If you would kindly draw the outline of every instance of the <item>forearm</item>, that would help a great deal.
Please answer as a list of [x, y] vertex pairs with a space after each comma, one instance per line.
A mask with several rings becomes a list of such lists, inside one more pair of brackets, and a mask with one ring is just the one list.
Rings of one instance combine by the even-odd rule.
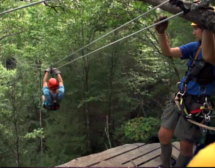
[[215, 49], [214, 36], [213, 32], [212, 32], [208, 30], [204, 30], [203, 32], [202, 43], [202, 49], [203, 59], [213, 64], [215, 64]]
[[48, 72], [46, 72], [43, 80], [43, 83], [47, 82], [48, 76]]
[[165, 33], [156, 33], [158, 34], [159, 44], [163, 54], [167, 56], [171, 56], [171, 49], [169, 43], [169, 42]]
[[58, 76], [59, 83], [62, 83], [63, 85], [63, 80], [60, 74], [56, 75]]

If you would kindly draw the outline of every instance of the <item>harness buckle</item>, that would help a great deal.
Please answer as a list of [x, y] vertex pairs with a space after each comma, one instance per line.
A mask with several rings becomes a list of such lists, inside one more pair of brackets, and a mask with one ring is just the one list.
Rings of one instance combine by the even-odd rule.
[[204, 120], [209, 123], [211, 118], [210, 118], [209, 114], [205, 114], [204, 116]]

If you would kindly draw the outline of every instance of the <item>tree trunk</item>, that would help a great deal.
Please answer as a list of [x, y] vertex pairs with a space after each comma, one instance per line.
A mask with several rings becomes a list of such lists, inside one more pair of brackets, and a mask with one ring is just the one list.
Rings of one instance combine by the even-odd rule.
[[[215, 16], [213, 11], [198, 9], [199, 10], [194, 10], [186, 14], [183, 14], [178, 17], [180, 17], [192, 22], [194, 22], [199, 25], [201, 26], [203, 25], [202, 20], [204, 20], [205, 21], [204, 26], [207, 28], [211, 29], [215, 34], [215, 24], [211, 24], [214, 23], [215, 23]], [[176, 14], [182, 10], [179, 7], [171, 6], [168, 2], [166, 3], [160, 7], [162, 9], [172, 14]], [[138, 0], [140, 1], [148, 3], [154, 6], [156, 6], [166, 1], [167, 0]], [[188, 2], [184, 2], [185, 7], [189, 9], [190, 8], [192, 3]], [[211, 23], [210, 25], [207, 23]]]
[[[20, 160], [19, 145], [19, 136], [18, 127], [17, 116], [14, 123], [15, 130], [16, 140], [16, 161], [17, 167], [20, 167]], [[17, 114], [17, 110], [15, 113]]]
[[[113, 84], [114, 72], [115, 64], [115, 60], [116, 48], [114, 44], [112, 47], [112, 52], [110, 61], [110, 65], [109, 80], [109, 90], [108, 105], [108, 119], [107, 123], [109, 128], [110, 128], [109, 130], [113, 131], [113, 128], [114, 130], [112, 123], [113, 125], [112, 120], [113, 120], [112, 115], [112, 96]], [[116, 30], [114, 33], [113, 41], [115, 41], [116, 38], [115, 38], [117, 34]]]
[[[88, 98], [88, 93], [89, 87], [88, 83], [89, 75], [89, 68], [88, 57], [84, 57], [83, 60], [83, 70], [84, 74], [83, 72], [84, 86], [84, 100], [87, 100]], [[91, 145], [90, 128], [90, 119], [88, 106], [88, 102], [84, 102], [85, 104], [84, 103], [84, 108], [83, 108], [86, 114], [86, 118], [87, 132], [87, 138], [88, 152], [91, 153]], [[82, 45], [84, 46], [85, 43], [83, 42], [85, 41], [84, 38], [85, 38], [84, 35], [84, 23], [82, 23], [82, 28], [81, 32], [82, 38]], [[81, 52], [82, 56], [85, 54], [84, 49], [83, 48]]]
[[[87, 120], [88, 140], [88, 149], [90, 154], [91, 152], [91, 142], [90, 138], [91, 140], [90, 133], [90, 119], [89, 115], [88, 102], [85, 102], [85, 109]], [[84, 88], [85, 92], [85, 97], [84, 97], [86, 101], [88, 98], [88, 92], [89, 88], [88, 84], [89, 68], [87, 64], [86, 66], [87, 62], [85, 59], [86, 58], [82, 58], [84, 59], [84, 63], [85, 77], [85, 83], [84, 81], [85, 85], [85, 90]]]
[[[39, 86], [41, 92], [42, 88], [42, 69], [40, 68], [42, 68], [41, 64], [42, 66], [41, 60], [39, 60], [38, 64], [39, 68], [38, 66], [39, 70], [39, 82], [40, 88]], [[42, 128], [42, 111], [41, 107], [42, 103], [41, 100], [41, 96], [39, 96], [39, 116], [40, 128]], [[40, 137], [40, 149], [41, 161], [41, 165], [43, 165], [43, 139], [44, 138]]]
[[15, 134], [15, 149], [16, 149], [15, 153], [16, 163], [17, 167], [20, 167], [20, 153], [19, 149], [20, 151], [19, 146], [19, 136], [18, 121], [18, 114], [17, 109], [18, 109], [16, 105], [16, 99], [15, 95], [16, 97], [15, 89], [16, 83], [14, 83], [14, 85], [12, 87], [11, 92], [9, 92], [11, 104], [13, 108], [14, 116], [13, 122]]

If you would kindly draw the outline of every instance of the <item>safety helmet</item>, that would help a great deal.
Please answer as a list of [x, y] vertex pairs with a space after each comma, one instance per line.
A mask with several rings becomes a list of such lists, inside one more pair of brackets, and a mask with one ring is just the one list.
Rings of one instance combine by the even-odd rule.
[[197, 23], [196, 25], [193, 21], [191, 24], [191, 26], [197, 26]]
[[48, 82], [48, 86], [50, 90], [55, 90], [59, 88], [59, 84], [57, 79], [55, 78], [50, 78]]
[[193, 158], [189, 163], [187, 167], [215, 167], [214, 157], [215, 153], [215, 143], [214, 143], [207, 145], [207, 146], [199, 151]]

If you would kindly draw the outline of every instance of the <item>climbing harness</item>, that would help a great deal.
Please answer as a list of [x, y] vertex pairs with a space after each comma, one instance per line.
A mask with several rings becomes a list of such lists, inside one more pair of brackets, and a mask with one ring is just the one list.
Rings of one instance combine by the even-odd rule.
[[[199, 119], [200, 122], [201, 120], [201, 124], [208, 126], [209, 126], [211, 120], [211, 116], [210, 116], [213, 110], [212, 105], [209, 101], [208, 103], [208, 99], [209, 98], [205, 97], [205, 101], [202, 106], [199, 106], [201, 107], [191, 111], [189, 112], [191, 113], [186, 116], [187, 119], [194, 119], [194, 121], [197, 116], [197, 121], [199, 116], [200, 121]], [[207, 129], [203, 128], [203, 132], [207, 132]]]
[[58, 92], [56, 95], [52, 95], [54, 94], [49, 91], [49, 94], [53, 103], [51, 106], [49, 106], [47, 107], [51, 109], [49, 110], [57, 110], [61, 107], [60, 106], [58, 99]]
[[[204, 95], [198, 96], [190, 95], [186, 93], [187, 89], [187, 84], [188, 86], [189, 81], [196, 81], [200, 86], [199, 91], [203, 93], [203, 95], [206, 91], [206, 89], [205, 85], [214, 81], [213, 70], [213, 65], [207, 63], [202, 59], [198, 60], [199, 53], [201, 49], [201, 47], [200, 46], [191, 65], [187, 72], [186, 71], [187, 78], [183, 84], [182, 87], [176, 95], [175, 98], [175, 103], [177, 106], [179, 110], [186, 119], [188, 119], [197, 125], [197, 124], [204, 128], [203, 131], [205, 132], [207, 131], [205, 126], [209, 126], [213, 109], [213, 106], [211, 101], [209, 101], [210, 97], [211, 96]], [[188, 107], [192, 100], [193, 106], [188, 108]], [[196, 64], [197, 59], [199, 62], [196, 66]], [[204, 87], [203, 91], [200, 90]]]

